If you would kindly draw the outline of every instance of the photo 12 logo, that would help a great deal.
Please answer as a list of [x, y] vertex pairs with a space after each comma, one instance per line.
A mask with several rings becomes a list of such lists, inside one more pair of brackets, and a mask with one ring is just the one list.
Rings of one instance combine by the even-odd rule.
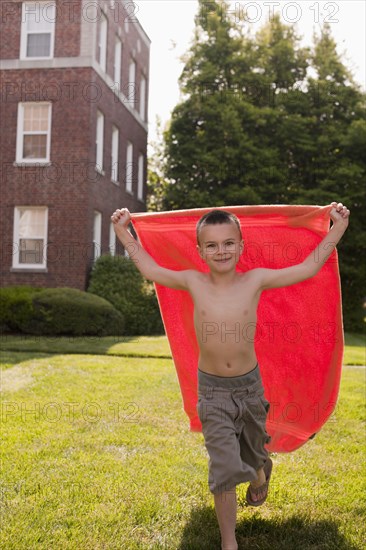
[[24, 11], [22, 8], [22, 2], [6, 1], [0, 3], [0, 19], [3, 24], [10, 24], [15, 17], [21, 16], [22, 23], [27, 19], [32, 19], [34, 23], [38, 23], [42, 21], [54, 23], [58, 20], [62, 19], [68, 23], [78, 22], [80, 18], [85, 22], [92, 23], [97, 23], [103, 18], [103, 12], [109, 14], [109, 18], [113, 19], [117, 23], [132, 23], [138, 21], [136, 16], [139, 10], [138, 2], [121, 0], [111, 0], [103, 2], [103, 6], [96, 0], [88, 0], [80, 3], [80, 0], [54, 1], [44, 1], [26, 2]]
[[210, 14], [215, 13], [219, 15], [222, 19], [232, 18], [237, 23], [247, 24], [271, 21], [275, 16], [280, 15], [283, 21], [287, 23], [297, 23], [306, 15], [312, 14], [313, 23], [327, 23], [332, 24], [340, 22], [336, 17], [339, 12], [339, 4], [335, 2], [288, 2], [284, 3], [276, 2], [260, 2], [256, 1], [244, 2], [203, 2], [200, 14], [201, 22], [208, 18]]

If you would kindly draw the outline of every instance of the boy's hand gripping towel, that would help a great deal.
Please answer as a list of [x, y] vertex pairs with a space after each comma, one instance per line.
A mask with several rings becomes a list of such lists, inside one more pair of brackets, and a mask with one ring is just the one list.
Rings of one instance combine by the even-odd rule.
[[[337, 400], [343, 355], [343, 332], [340, 283], [337, 253], [335, 249], [326, 263], [314, 277], [293, 285], [263, 291], [260, 299], [256, 327], [247, 327], [247, 338], [253, 337], [267, 398], [271, 405], [267, 421], [267, 430], [272, 439], [266, 448], [274, 452], [290, 452], [301, 446], [319, 430], [333, 412]], [[224, 207], [220, 209], [235, 213], [240, 220], [244, 242], [244, 250], [236, 269], [243, 272], [258, 267], [281, 268], [300, 263], [314, 250], [329, 230], [331, 206], [310, 206], [265, 205]], [[132, 222], [141, 244], [159, 265], [173, 270], [194, 269], [207, 272], [208, 268], [199, 256], [196, 247], [196, 224], [200, 217], [213, 208], [204, 208], [168, 212], [131, 214]], [[155, 285], [161, 313], [181, 388], [184, 408], [189, 418], [191, 431], [201, 431], [201, 425], [196, 411], [197, 395], [197, 369], [199, 352], [193, 325], [193, 302], [188, 292]]]

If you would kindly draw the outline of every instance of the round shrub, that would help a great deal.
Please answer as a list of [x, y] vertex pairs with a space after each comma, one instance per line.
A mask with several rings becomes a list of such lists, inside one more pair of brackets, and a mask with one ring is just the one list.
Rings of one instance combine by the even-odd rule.
[[124, 325], [123, 316], [106, 300], [98, 296], [67, 287], [46, 289], [23, 286], [0, 288], [0, 298], [1, 332], [20, 332], [39, 335], [44, 334], [51, 335], [72, 335], [76, 336], [89, 335], [123, 335]]
[[34, 334], [71, 335], [75, 336], [92, 335], [102, 336], [123, 334], [124, 326], [123, 316], [106, 300], [98, 296], [71, 288], [66, 287], [45, 289], [38, 293], [33, 295], [32, 301], [33, 305], [33, 314], [31, 320], [22, 327], [22, 331]]
[[32, 299], [35, 294], [43, 289], [29, 286], [10, 286], [8, 287], [0, 288], [0, 330], [3, 332], [17, 332], [21, 331], [21, 327], [30, 323], [33, 315], [33, 306]]
[[153, 283], [146, 281], [136, 267], [131, 259], [120, 256], [113, 256], [105, 255], [98, 258], [92, 269], [88, 291], [107, 299], [123, 315], [125, 322], [125, 334], [134, 335], [164, 334], [164, 329], [154, 288]]

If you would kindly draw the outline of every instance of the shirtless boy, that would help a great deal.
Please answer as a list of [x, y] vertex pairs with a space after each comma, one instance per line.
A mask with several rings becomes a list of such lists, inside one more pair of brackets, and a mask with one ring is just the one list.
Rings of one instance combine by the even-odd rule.
[[[125, 208], [115, 211], [111, 217], [116, 235], [127, 250], [133, 250], [130, 256], [144, 277], [161, 285], [190, 292], [194, 305], [194, 324], [199, 348], [198, 379], [198, 410], [209, 458], [209, 487], [214, 496], [215, 507], [221, 534], [222, 550], [234, 550], [238, 548], [235, 533], [237, 505], [235, 485], [250, 480], [247, 495], [247, 503], [256, 507], [266, 500], [272, 464], [264, 445], [270, 440], [265, 430], [265, 423], [269, 405], [263, 395], [263, 389], [253, 339], [243, 338], [243, 327], [256, 322], [258, 304], [262, 290], [292, 285], [312, 277], [317, 274], [327, 260], [348, 227], [350, 211], [341, 203], [332, 202], [330, 214], [333, 224], [329, 232], [311, 254], [301, 263], [282, 269], [256, 268], [244, 273], [236, 272], [236, 266], [244, 247], [239, 221], [233, 214], [220, 210], [211, 211], [200, 219], [197, 225], [197, 249], [200, 256], [209, 266], [209, 274], [193, 270], [174, 271], [158, 265], [152, 258], [137, 242], [127, 228], [131, 219], [129, 211]], [[246, 421], [240, 423], [240, 415], [246, 415]]]

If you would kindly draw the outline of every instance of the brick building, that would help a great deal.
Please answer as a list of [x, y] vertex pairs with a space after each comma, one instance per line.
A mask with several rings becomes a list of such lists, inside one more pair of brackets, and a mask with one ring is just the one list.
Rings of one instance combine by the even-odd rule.
[[46, 287], [65, 286], [85, 289], [93, 261], [102, 253], [124, 253], [116, 241], [110, 221], [111, 214], [117, 207], [126, 206], [133, 212], [146, 210], [147, 103], [148, 97], [150, 41], [134, 14], [136, 4], [122, 0], [41, 0], [32, 2], [6, 1], [0, 5], [1, 150], [1, 285], [27, 284]]

